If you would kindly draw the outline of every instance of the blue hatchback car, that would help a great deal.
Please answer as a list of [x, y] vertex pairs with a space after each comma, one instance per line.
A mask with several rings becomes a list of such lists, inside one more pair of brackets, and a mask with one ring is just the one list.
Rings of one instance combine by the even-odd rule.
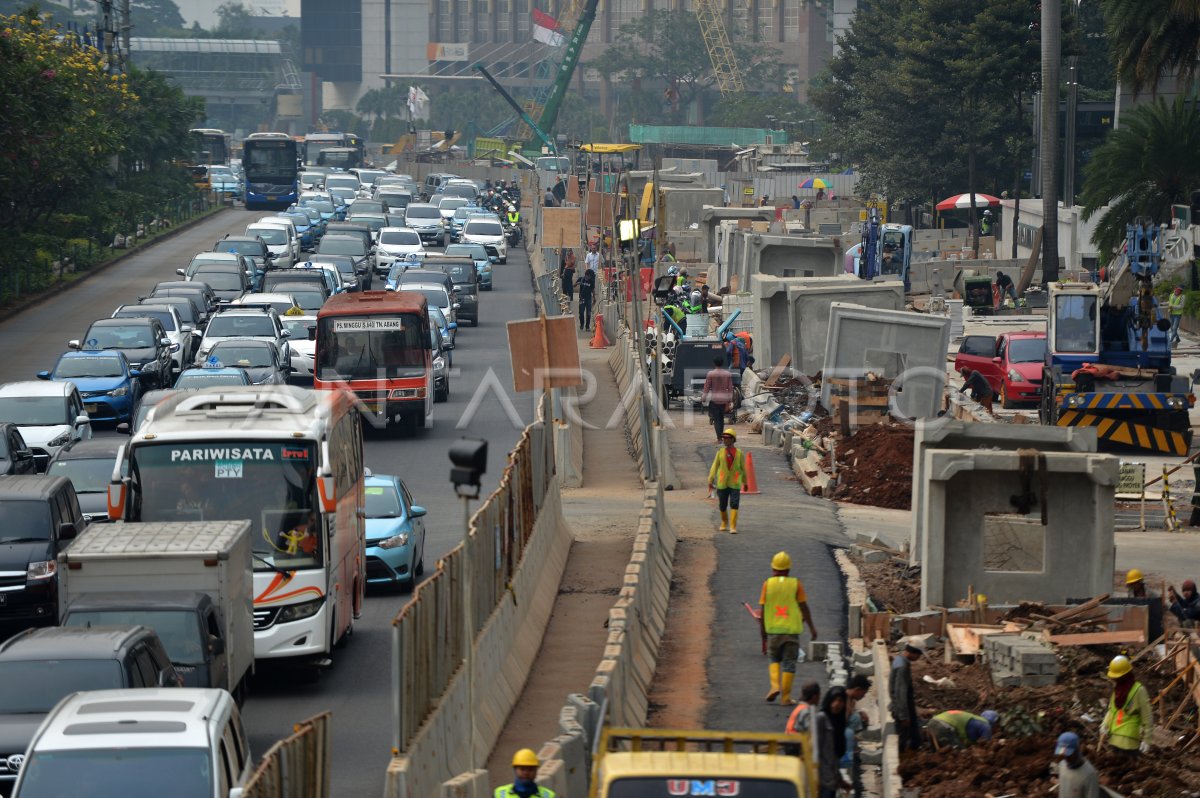
[[38, 379], [57, 381], [68, 381], [76, 384], [84, 403], [84, 409], [92, 421], [128, 422], [141, 393], [140, 372], [131, 368], [124, 354], [120, 351], [106, 350], [67, 351], [60, 358], [53, 371], [42, 371], [37, 374]]
[[413, 503], [410, 493], [399, 477], [388, 475], [373, 475], [365, 478], [365, 527], [368, 584], [404, 585], [410, 588], [424, 571], [425, 536], [424, 518], [427, 509]]

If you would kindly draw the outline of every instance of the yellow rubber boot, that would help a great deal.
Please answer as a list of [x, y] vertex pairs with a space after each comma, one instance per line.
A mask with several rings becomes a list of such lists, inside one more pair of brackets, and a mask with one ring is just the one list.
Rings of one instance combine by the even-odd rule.
[[720, 511], [721, 523], [718, 531], [728, 531], [728, 525], [729, 520], [727, 511]]
[[768, 702], [773, 702], [780, 694], [780, 679], [781, 665], [778, 663], [769, 663], [769, 669], [771, 689], [764, 699]]
[[737, 534], [737, 525], [738, 509], [732, 509], [729, 511], [730, 517], [730, 521], [729, 530], [731, 534]]
[[790, 706], [796, 702], [790, 696], [794, 680], [795, 674], [788, 672], [781, 673], [781, 694], [780, 701], [781, 705]]

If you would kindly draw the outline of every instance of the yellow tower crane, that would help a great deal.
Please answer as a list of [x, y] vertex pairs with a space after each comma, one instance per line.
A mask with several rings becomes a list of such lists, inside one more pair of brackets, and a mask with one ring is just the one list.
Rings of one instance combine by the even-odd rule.
[[721, 8], [722, 0], [694, 0], [694, 8], [714, 71], [720, 93], [724, 97], [745, 91], [744, 83], [738, 62], [730, 43]]

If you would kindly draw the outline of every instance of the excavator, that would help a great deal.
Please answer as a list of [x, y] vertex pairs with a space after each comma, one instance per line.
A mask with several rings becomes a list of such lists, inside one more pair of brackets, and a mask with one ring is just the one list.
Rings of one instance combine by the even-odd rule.
[[895, 277], [903, 280], [905, 292], [911, 291], [910, 271], [913, 240], [913, 226], [880, 222], [878, 208], [870, 208], [868, 219], [863, 223], [862, 242], [848, 249], [845, 254], [844, 270], [869, 281], [877, 277]]
[[1191, 376], [1177, 375], [1171, 364], [1170, 322], [1154, 296], [1154, 282], [1190, 265], [1192, 258], [1191, 235], [1140, 219], [1129, 225], [1123, 251], [1109, 268], [1108, 280], [1100, 283], [1058, 282], [1050, 284], [1046, 357], [1039, 414], [1041, 423], [1060, 426], [1088, 426], [1095, 427], [1102, 450], [1137, 450], [1172, 456], [1187, 456], [1192, 438], [1188, 412], [1195, 402]]

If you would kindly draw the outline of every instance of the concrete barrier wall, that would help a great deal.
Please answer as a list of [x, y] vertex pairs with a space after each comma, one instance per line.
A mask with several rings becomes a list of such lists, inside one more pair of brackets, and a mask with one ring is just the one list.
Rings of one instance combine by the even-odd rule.
[[899, 773], [899, 741], [892, 716], [889, 683], [890, 685], [891, 656], [885, 641], [877, 640], [870, 645], [874, 661], [876, 705], [875, 712], [881, 726], [881, 765], [880, 792], [881, 798], [900, 798], [903, 794], [902, 782]]

